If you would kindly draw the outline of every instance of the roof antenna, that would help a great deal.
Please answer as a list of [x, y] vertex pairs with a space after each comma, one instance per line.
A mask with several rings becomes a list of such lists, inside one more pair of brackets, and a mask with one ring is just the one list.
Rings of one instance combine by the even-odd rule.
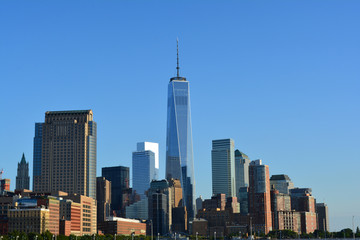
[[178, 41], [178, 37], [177, 39], [177, 69], [176, 67], [177, 71], [177, 76], [179, 79], [179, 68], [180, 70], [179, 65], [179, 56]]

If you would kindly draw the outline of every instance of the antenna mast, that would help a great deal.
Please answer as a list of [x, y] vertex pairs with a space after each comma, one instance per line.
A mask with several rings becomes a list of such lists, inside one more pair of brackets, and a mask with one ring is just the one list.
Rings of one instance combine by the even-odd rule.
[[180, 70], [179, 65], [179, 54], [178, 41], [178, 37], [177, 39], [177, 69], [176, 67], [177, 71], [177, 77], [181, 76], [179, 74], [179, 68]]

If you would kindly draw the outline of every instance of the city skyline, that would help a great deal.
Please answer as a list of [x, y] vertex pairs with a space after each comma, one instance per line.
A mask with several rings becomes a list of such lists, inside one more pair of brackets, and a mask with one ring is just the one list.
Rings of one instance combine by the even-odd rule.
[[[356, 225], [360, 224], [360, 210], [356, 203], [360, 195], [351, 189], [358, 182], [356, 170], [359, 166], [357, 150], [359, 144], [358, 79], [359, 34], [355, 31], [359, 18], [357, 11], [359, 4], [354, 1], [329, 1], [327, 5], [316, 3], [265, 3], [259, 4], [243, 1], [232, 6], [211, 4], [187, 4], [167, 3], [157, 8], [143, 3], [156, 14], [141, 9], [133, 18], [124, 10], [137, 8], [136, 4], [107, 3], [100, 8], [95, 4], [83, 11], [83, 2], [73, 4], [71, 10], [57, 3], [40, 5], [23, 2], [22, 6], [12, 3], [2, 3], [0, 20], [9, 23], [1, 27], [5, 37], [0, 40], [2, 53], [0, 78], [5, 80], [4, 91], [0, 98], [2, 114], [0, 135], [2, 150], [0, 154], [0, 168], [4, 168], [3, 178], [11, 178], [11, 189], [15, 187], [16, 166], [20, 154], [24, 151], [30, 164], [31, 182], [33, 165], [31, 157], [35, 123], [43, 121], [44, 111], [93, 109], [98, 125], [98, 157], [97, 176], [101, 176], [101, 168], [109, 166], [131, 166], [131, 155], [135, 143], [143, 141], [158, 142], [160, 147], [160, 179], [165, 177], [166, 86], [175, 69], [174, 52], [175, 39], [178, 35], [181, 43], [182, 68], [185, 75], [191, 80], [196, 192], [196, 196], [211, 197], [210, 173], [211, 167], [211, 140], [232, 137], [237, 144], [237, 148], [249, 155], [251, 160], [261, 158], [270, 169], [270, 175], [287, 174], [297, 187], [311, 187], [316, 198], [329, 206], [330, 230], [338, 230], [351, 225], [351, 216], [355, 216]], [[165, 24], [165, 19], [171, 19], [170, 9], [175, 7], [189, 15], [187, 19], [174, 19]], [[343, 197], [350, 200], [345, 207], [342, 203]], [[21, 110], [25, 117], [17, 117]]]

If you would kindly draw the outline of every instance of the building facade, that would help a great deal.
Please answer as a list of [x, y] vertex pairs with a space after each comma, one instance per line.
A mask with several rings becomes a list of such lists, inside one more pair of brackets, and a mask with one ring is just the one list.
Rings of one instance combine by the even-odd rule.
[[167, 180], [161, 180], [159, 181], [151, 181], [150, 188], [148, 193], [149, 201], [148, 207], [149, 209], [149, 219], [151, 220], [154, 233], [158, 233], [162, 236], [169, 233], [171, 229], [172, 217], [172, 212], [171, 201], [172, 203], [171, 194], [171, 189]]
[[27, 233], [36, 233], [41, 234], [48, 230], [50, 231], [49, 227], [50, 221], [50, 210], [43, 208], [31, 208], [29, 209], [11, 209], [8, 211], [9, 223], [9, 232], [17, 231]]
[[294, 185], [290, 178], [289, 179], [288, 175], [282, 174], [278, 175], [272, 175], [270, 179], [270, 184], [272, 188], [274, 188], [280, 192], [278, 193], [289, 194], [290, 194], [290, 190], [294, 188]]
[[132, 170], [133, 174], [132, 173], [133, 184], [132, 186], [134, 191], [139, 195], [142, 200], [146, 197], [146, 193], [150, 186], [150, 182], [153, 180], [157, 180], [158, 176], [159, 164], [158, 160], [159, 160], [158, 154], [159, 148], [157, 143], [143, 142], [137, 144], [137, 151], [132, 153], [132, 166], [133, 166]]
[[33, 142], [34, 146], [33, 147], [33, 184], [32, 188], [35, 192], [36, 189], [35, 186], [39, 186], [41, 182], [41, 165], [42, 145], [42, 135], [43, 123], [35, 123], [35, 134]]
[[23, 153], [21, 161], [18, 164], [16, 180], [16, 190], [30, 189], [30, 185], [29, 168], [29, 164], [25, 159], [24, 153]]
[[40, 177], [38, 176], [39, 165], [37, 161], [39, 156], [35, 155], [39, 149], [39, 137], [35, 133], [34, 144], [34, 173], [34, 191], [40, 192], [59, 191], [64, 191], [71, 194], [74, 193], [96, 198], [96, 124], [93, 120], [93, 114], [92, 110], [80, 110], [78, 111], [49, 111], [45, 113], [45, 121], [42, 125]]
[[255, 160], [250, 163], [249, 170], [249, 202], [248, 200], [249, 208], [249, 213], [252, 218], [253, 230], [262, 232], [266, 234], [272, 230], [272, 217], [271, 206], [270, 183], [269, 168], [267, 165], [263, 165], [260, 160]]
[[105, 179], [105, 177], [97, 177], [97, 198], [96, 196], [97, 204], [97, 222], [101, 222], [106, 220], [107, 217], [110, 217], [111, 211], [111, 182]]
[[171, 178], [180, 180], [181, 182], [183, 193], [183, 204], [188, 210], [188, 217], [193, 219], [195, 210], [195, 189], [194, 168], [192, 135], [190, 101], [190, 94], [189, 83], [184, 77], [180, 77], [179, 72], [179, 65], [177, 65], [177, 76], [170, 79], [168, 87], [167, 123], [166, 154], [166, 179], [170, 180]]
[[108, 180], [111, 181], [111, 211], [112, 211], [111, 215], [114, 216], [118, 216], [125, 217], [125, 211], [126, 203], [125, 205], [126, 198], [126, 194], [129, 189], [129, 180], [130, 178], [129, 173], [129, 169], [128, 167], [120, 166], [116, 166], [114, 167], [108, 167], [102, 168], [102, 177], [104, 177]]
[[329, 221], [328, 208], [327, 204], [323, 203], [316, 203], [316, 210], [318, 217], [318, 229], [322, 231], [326, 231], [328, 232], [330, 231], [329, 226]]
[[213, 195], [223, 193], [228, 197], [235, 197], [236, 195], [235, 162], [234, 145], [234, 141], [231, 139], [222, 139], [218, 140], [212, 140], [212, 151], [211, 155], [212, 165], [212, 189]]

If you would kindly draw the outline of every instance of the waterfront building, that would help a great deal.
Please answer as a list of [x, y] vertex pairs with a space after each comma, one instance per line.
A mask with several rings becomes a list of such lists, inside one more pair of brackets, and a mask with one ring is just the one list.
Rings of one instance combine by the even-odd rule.
[[249, 198], [248, 202], [249, 206], [249, 213], [252, 219], [253, 230], [262, 232], [266, 234], [272, 230], [272, 220], [271, 203], [270, 186], [269, 167], [262, 164], [261, 160], [255, 160], [250, 163], [249, 168]]
[[[78, 110], [76, 111], [49, 111], [45, 113], [45, 121], [42, 125], [42, 128], [40, 176], [35, 173], [34, 184], [34, 191], [39, 192], [64, 191], [70, 193], [74, 193], [96, 198], [96, 124], [93, 120], [93, 114], [92, 110]], [[38, 133], [35, 133], [34, 146], [34, 155], [39, 149]], [[34, 158], [34, 172], [39, 170], [38, 158]]]
[[290, 194], [290, 190], [294, 188], [294, 185], [290, 178], [289, 179], [288, 175], [282, 174], [278, 175], [272, 175], [270, 179], [270, 184], [272, 188], [274, 188], [280, 192], [278, 193], [289, 194]]
[[1, 195], [5, 194], [6, 191], [10, 191], [10, 179], [0, 179], [0, 195]]
[[113, 167], [106, 167], [102, 168], [102, 177], [112, 182], [111, 183], [111, 206], [112, 216], [120, 216], [125, 217], [125, 208], [126, 204], [125, 203], [127, 200], [126, 196], [129, 189], [129, 167], [119, 166]]
[[212, 150], [211, 154], [212, 166], [212, 189], [213, 195], [224, 193], [228, 197], [236, 197], [235, 166], [234, 141], [231, 139], [221, 139], [219, 140], [212, 140]]
[[167, 124], [166, 153], [166, 179], [179, 179], [181, 182], [183, 193], [183, 205], [187, 207], [188, 215], [190, 219], [194, 217], [195, 207], [195, 190], [194, 167], [193, 152], [192, 133], [191, 120], [190, 97], [190, 92], [189, 83], [185, 77], [181, 77], [179, 73], [179, 59], [177, 56], [177, 76], [170, 79], [168, 86]]
[[318, 218], [318, 229], [322, 231], [326, 231], [328, 232], [330, 231], [329, 226], [329, 222], [328, 207], [326, 203], [316, 203], [316, 210]]
[[30, 163], [26, 162], [24, 153], [23, 153], [21, 161], [18, 164], [16, 180], [16, 190], [30, 189], [30, 185], [29, 168], [29, 164]]
[[159, 148], [157, 143], [146, 142], [142, 142], [137, 144], [137, 151], [132, 153], [132, 171], [133, 191], [140, 196], [141, 199], [144, 199], [146, 196], [146, 191], [149, 189], [151, 180], [157, 180], [158, 176], [159, 166], [159, 155], [158, 157]]

